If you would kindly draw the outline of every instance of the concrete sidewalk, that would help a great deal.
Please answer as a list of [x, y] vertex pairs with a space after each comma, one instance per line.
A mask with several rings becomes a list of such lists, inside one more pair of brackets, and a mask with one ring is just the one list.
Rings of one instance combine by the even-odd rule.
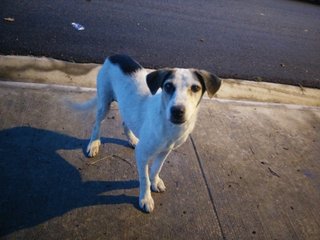
[[74, 112], [64, 106], [63, 101], [67, 98], [82, 102], [95, 94], [93, 90], [51, 85], [0, 82], [0, 170], [0, 235], [2, 239], [270, 239], [319, 239], [320, 233], [320, 126], [320, 108], [307, 106], [204, 99], [202, 103], [196, 128], [186, 143], [170, 155], [162, 171], [162, 177], [166, 183], [167, 191], [161, 194], [152, 193], [157, 207], [152, 214], [144, 214], [138, 208], [138, 184], [133, 151], [128, 145], [123, 134], [120, 117], [116, 105], [113, 106], [102, 128], [102, 147], [98, 157], [91, 159], [85, 157], [84, 152], [94, 120], [94, 112]]

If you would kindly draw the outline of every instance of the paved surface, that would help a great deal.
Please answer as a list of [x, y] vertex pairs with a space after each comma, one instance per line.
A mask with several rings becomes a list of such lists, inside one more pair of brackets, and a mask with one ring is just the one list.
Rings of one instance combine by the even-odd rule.
[[196, 128], [190, 139], [180, 148], [169, 156], [162, 172], [168, 190], [162, 194], [153, 194], [157, 209], [151, 214], [142, 213], [138, 208], [138, 185], [133, 152], [126, 143], [116, 105], [113, 106], [103, 126], [102, 151], [96, 159], [86, 159], [84, 152], [94, 119], [94, 112], [74, 112], [64, 107], [62, 99], [71, 98], [82, 102], [94, 93], [47, 89], [38, 90], [18, 87], [0, 87], [0, 170], [0, 217], [0, 233], [3, 239], [270, 239], [318, 239], [320, 232], [320, 157], [320, 108], [251, 103], [211, 101], [203, 100]]
[[[86, 1], [71, 0], [67, 1], [59, 0], [53, 2], [49, 0], [37, 1], [2, 0], [0, 4], [0, 54], [11, 54], [45, 56], [77, 62], [96, 62], [101, 63], [106, 56], [116, 53], [126, 53], [138, 59], [145, 67], [154, 68], [165, 66], [195, 67], [207, 69], [223, 77], [230, 77], [240, 79], [254, 79], [320, 88], [320, 7], [307, 1], [285, 0], [241, 0], [216, 1], [194, 0], [148, 1], [144, 0], [104, 1], [98, 0]], [[71, 22], [78, 22], [84, 25], [85, 31], [77, 31], [71, 26]], [[14, 22], [4, 21], [7, 17], [14, 18]]]

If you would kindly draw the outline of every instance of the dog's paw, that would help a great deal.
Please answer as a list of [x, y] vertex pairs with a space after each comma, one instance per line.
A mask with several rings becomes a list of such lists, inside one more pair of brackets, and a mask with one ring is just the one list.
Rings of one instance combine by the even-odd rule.
[[134, 149], [135, 149], [139, 141], [136, 137], [136, 139], [131, 139], [133, 138], [129, 139], [128, 138], [128, 142], [131, 148], [132, 147]]
[[166, 187], [163, 181], [160, 177], [158, 177], [154, 179], [151, 184], [152, 191], [157, 192], [164, 192], [166, 189]]
[[139, 205], [142, 210], [147, 213], [149, 213], [153, 211], [154, 209], [154, 201], [150, 194], [149, 196], [145, 196], [145, 197], [141, 199], [140, 197], [139, 201]]
[[94, 157], [98, 154], [99, 150], [99, 148], [101, 144], [100, 140], [96, 140], [91, 142], [90, 142], [87, 148], [87, 151], [88, 157]]
[[123, 121], [124, 132], [127, 137], [129, 145], [130, 145], [134, 150], [137, 144], [138, 144], [139, 140], [127, 126]]
[[134, 150], [139, 141], [139, 139], [134, 136], [133, 137], [133, 133], [129, 138], [128, 136], [128, 142], [131, 148], [132, 147]]

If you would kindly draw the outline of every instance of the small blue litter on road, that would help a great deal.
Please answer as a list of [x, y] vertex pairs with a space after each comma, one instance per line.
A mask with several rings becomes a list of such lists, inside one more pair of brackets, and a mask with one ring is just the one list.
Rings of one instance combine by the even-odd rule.
[[83, 25], [82, 27], [82, 25], [78, 23], [72, 22], [71, 25], [76, 29], [79, 31], [83, 31], [85, 29]]

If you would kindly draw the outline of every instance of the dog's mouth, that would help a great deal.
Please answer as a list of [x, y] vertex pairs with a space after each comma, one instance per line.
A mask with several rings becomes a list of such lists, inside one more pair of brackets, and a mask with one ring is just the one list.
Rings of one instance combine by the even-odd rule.
[[184, 118], [177, 118], [171, 117], [170, 120], [173, 124], [180, 125], [186, 122], [186, 119]]

